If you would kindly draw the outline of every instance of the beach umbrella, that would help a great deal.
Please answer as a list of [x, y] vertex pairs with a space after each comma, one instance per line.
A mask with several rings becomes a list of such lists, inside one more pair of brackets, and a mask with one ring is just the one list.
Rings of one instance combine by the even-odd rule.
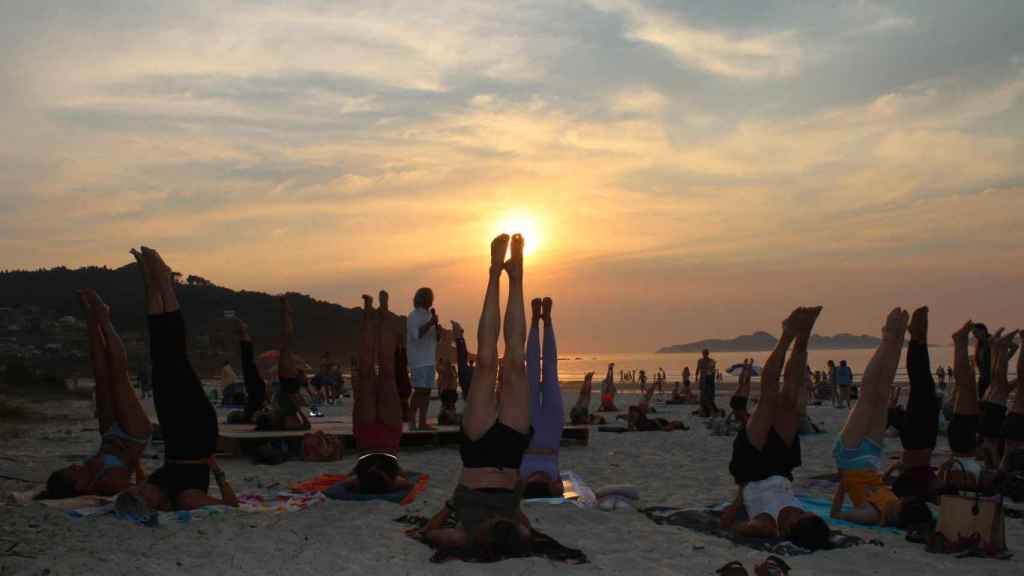
[[[741, 374], [743, 369], [744, 365], [743, 363], [737, 363], [728, 368], [726, 372], [732, 375], [737, 375]], [[751, 369], [753, 376], [760, 376], [761, 371], [763, 367], [756, 365], [752, 365]]]

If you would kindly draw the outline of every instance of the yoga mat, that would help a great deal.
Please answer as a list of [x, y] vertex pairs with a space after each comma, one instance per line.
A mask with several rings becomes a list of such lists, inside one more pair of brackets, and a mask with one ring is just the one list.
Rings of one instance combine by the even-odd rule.
[[572, 503], [582, 508], [593, 508], [597, 503], [597, 499], [594, 491], [587, 486], [580, 477], [573, 472], [569, 471], [563, 471], [560, 475], [563, 486], [563, 496], [559, 497], [524, 499], [523, 502], [531, 504], [536, 503], [541, 503], [557, 505], [568, 503]]
[[414, 472], [408, 472], [408, 478], [413, 484], [412, 488], [385, 494], [367, 494], [348, 491], [344, 483], [350, 476], [342, 474], [324, 474], [292, 486], [292, 492], [301, 493], [323, 493], [327, 498], [348, 501], [363, 501], [382, 500], [395, 503], [404, 506], [410, 504], [426, 489], [429, 479], [429, 474]]

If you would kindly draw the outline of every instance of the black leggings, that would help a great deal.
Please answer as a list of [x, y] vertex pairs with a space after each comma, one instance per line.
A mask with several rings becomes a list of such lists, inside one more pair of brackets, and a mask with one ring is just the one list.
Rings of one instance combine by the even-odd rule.
[[938, 433], [938, 420], [941, 404], [936, 394], [936, 387], [930, 367], [929, 351], [925, 343], [910, 341], [908, 345], [906, 364], [910, 382], [910, 393], [898, 427], [903, 448], [907, 450], [934, 449]]
[[245, 420], [250, 421], [253, 415], [262, 408], [266, 400], [266, 385], [255, 364], [253, 346], [251, 341], [241, 341], [241, 356], [246, 394], [246, 405], [244, 410]]
[[218, 436], [218, 427], [216, 414], [187, 356], [184, 319], [180, 311], [148, 316], [153, 374], [153, 398], [164, 442], [165, 460], [197, 460], [207, 458], [215, 452]]

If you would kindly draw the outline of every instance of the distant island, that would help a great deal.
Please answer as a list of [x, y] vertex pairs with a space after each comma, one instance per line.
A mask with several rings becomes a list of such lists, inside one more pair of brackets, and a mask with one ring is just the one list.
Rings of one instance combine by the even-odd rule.
[[[776, 337], [764, 331], [758, 331], [748, 335], [742, 335], [729, 340], [723, 339], [709, 339], [664, 347], [658, 350], [658, 354], [683, 353], [697, 353], [706, 348], [713, 351], [736, 352], [757, 352], [773, 350], [778, 341]], [[856, 335], [845, 333], [841, 333], [833, 336], [812, 335], [809, 344], [810, 349], [876, 349], [881, 342], [880, 338], [864, 335]]]

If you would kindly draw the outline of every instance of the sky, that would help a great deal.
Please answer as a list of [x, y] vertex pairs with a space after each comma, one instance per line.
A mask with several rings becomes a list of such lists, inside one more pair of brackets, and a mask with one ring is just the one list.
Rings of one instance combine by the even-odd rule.
[[824, 304], [816, 332], [876, 333], [892, 306], [932, 306], [933, 341], [941, 341], [967, 318], [1023, 328], [1024, 167], [1024, 3], [1017, 1], [841, 2], [590, 0], [388, 2], [139, 0], [69, 2], [0, 0], [0, 227], [0, 269], [128, 264], [132, 245], [158, 247], [174, 269], [238, 289], [299, 292], [354, 307], [362, 293], [387, 288], [398, 310], [409, 308], [416, 287], [432, 286], [441, 322], [458, 319], [474, 334], [486, 278], [488, 241], [498, 232], [527, 234], [527, 297], [551, 295], [561, 350], [578, 352], [645, 351], [691, 340], [770, 330], [796, 305]]

